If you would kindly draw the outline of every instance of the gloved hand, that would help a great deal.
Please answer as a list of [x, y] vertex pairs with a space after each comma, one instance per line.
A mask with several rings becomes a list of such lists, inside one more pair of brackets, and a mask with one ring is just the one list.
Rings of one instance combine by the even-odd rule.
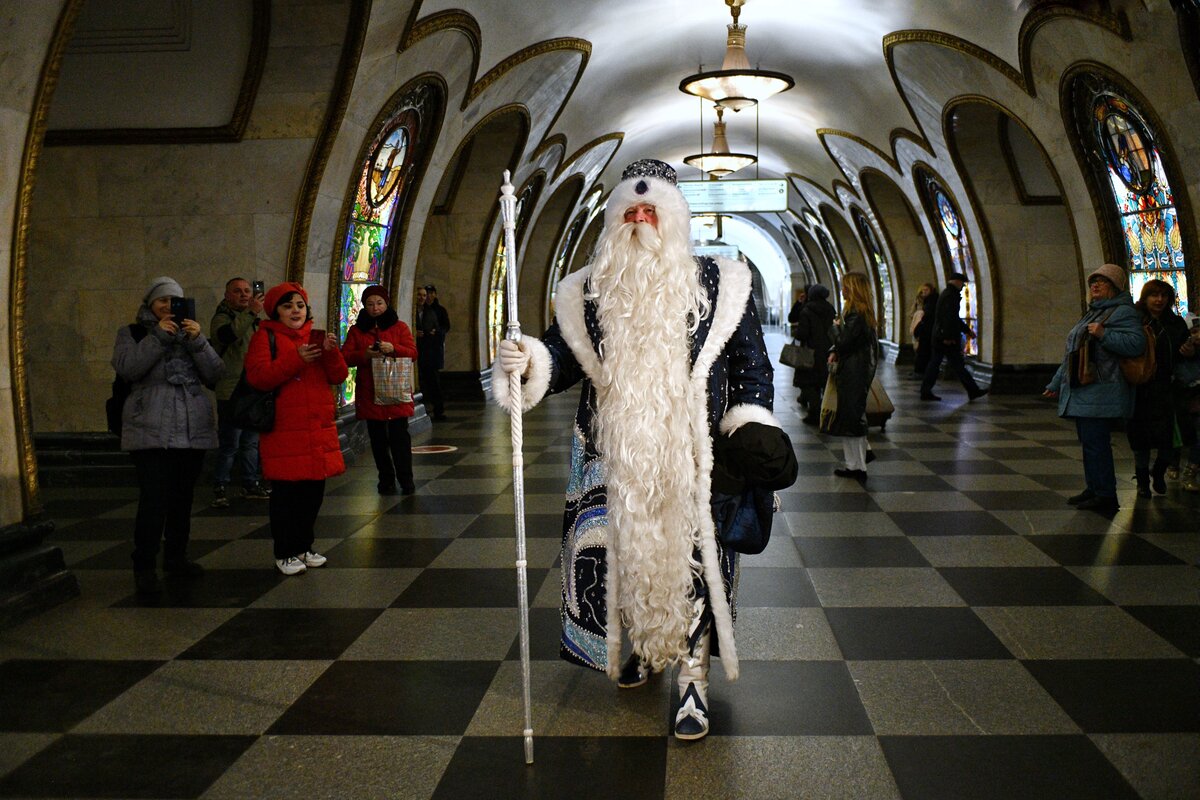
[[514, 374], [524, 377], [530, 362], [530, 356], [523, 343], [519, 344], [505, 339], [498, 344], [498, 361], [502, 369], [509, 374]]

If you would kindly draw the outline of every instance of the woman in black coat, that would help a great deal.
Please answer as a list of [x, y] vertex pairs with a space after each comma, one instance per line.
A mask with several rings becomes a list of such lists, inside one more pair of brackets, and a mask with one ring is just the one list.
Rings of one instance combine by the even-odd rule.
[[[1148, 382], [1136, 387], [1134, 414], [1126, 427], [1129, 444], [1134, 453], [1138, 497], [1151, 497], [1151, 478], [1154, 491], [1163, 495], [1166, 491], [1165, 473], [1168, 466], [1176, 461], [1179, 445], [1177, 438], [1179, 431], [1177, 415], [1182, 408], [1172, 382], [1175, 365], [1180, 358], [1180, 352], [1189, 342], [1187, 323], [1172, 310], [1176, 297], [1173, 287], [1164, 281], [1153, 279], [1143, 285], [1136, 307], [1142, 313], [1142, 325], [1148, 325], [1156, 338], [1156, 375]], [[1150, 462], [1151, 449], [1158, 451], [1152, 468]]]
[[841, 317], [835, 321], [831, 334], [833, 344], [827, 361], [833, 370], [837, 396], [836, 412], [831, 420], [822, 419], [822, 432], [842, 437], [845, 466], [834, 470], [834, 475], [866, 481], [867, 438], [866, 404], [877, 363], [877, 349], [876, 322], [868, 278], [864, 273], [852, 272], [844, 276], [842, 282], [843, 308]]
[[919, 288], [914, 306], [911, 327], [913, 337], [915, 354], [914, 371], [916, 375], [923, 377], [932, 352], [932, 335], [937, 301], [939, 293], [931, 283], [925, 283]]
[[808, 424], [818, 424], [823, 392], [828, 375], [828, 366], [823, 356], [829, 352], [831, 345], [830, 332], [837, 314], [828, 300], [829, 289], [820, 284], [814, 284], [807, 289], [807, 300], [799, 312], [793, 327], [793, 335], [800, 343], [813, 349], [815, 355], [813, 368], [808, 370], [795, 370], [792, 384], [801, 390], [799, 401], [807, 407], [807, 414], [802, 420]]

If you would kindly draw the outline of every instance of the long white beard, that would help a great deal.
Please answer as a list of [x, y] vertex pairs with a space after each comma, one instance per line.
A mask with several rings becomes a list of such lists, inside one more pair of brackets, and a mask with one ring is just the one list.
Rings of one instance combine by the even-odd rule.
[[647, 665], [661, 670], [686, 652], [686, 635], [693, 613], [694, 579], [702, 570], [693, 553], [698, 541], [696, 447], [692, 424], [695, 403], [691, 391], [689, 334], [707, 309], [694, 262], [686, 249], [665, 247], [656, 230], [648, 224], [624, 224], [603, 243], [592, 268], [591, 289], [595, 294], [602, 337], [600, 378], [597, 382], [596, 442], [607, 469], [610, 541], [614, 556], [609, 563], [610, 580], [616, 579], [616, 603], [637, 653]]

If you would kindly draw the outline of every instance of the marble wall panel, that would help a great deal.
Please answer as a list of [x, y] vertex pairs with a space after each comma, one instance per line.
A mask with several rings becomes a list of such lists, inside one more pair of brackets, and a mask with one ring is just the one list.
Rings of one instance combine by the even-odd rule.
[[67, 217], [94, 217], [99, 215], [98, 174], [97, 161], [94, 151], [83, 148], [53, 147], [43, 149], [39, 157], [34, 201], [31, 205], [31, 218], [36, 221]]
[[340, 2], [303, 2], [289, 3], [285, 9], [281, 9], [272, 15], [271, 26], [271, 46], [276, 47], [305, 47], [340, 46], [345, 32], [348, 16], [348, 3], [344, 0]]
[[286, 270], [286, 263], [292, 223], [292, 214], [257, 214], [253, 216], [254, 256], [253, 266], [245, 271], [245, 277], [250, 280], [258, 279], [264, 281], [268, 287], [283, 281]]
[[150, 275], [169, 274], [179, 280], [187, 292], [198, 286], [223, 286], [226, 277], [251, 271], [254, 265], [255, 249], [253, 215], [247, 214], [194, 216], [159, 216], [142, 218], [145, 248], [145, 269]]
[[321, 131], [330, 95], [325, 91], [259, 94], [245, 133], [246, 139], [271, 139], [304, 138], [314, 139]]
[[[0, 60], [0, 107], [29, 115], [48, 45], [66, 0], [44, 0], [33, 5], [24, 0], [0, 0], [0, 41], [10, 44], [20, 42], [20, 47], [4, 46], [4, 56]], [[8, 129], [23, 141], [24, 127]]]
[[[115, 330], [108, 337], [107, 352], [103, 360], [77, 360], [52, 363], [30, 378], [32, 426], [35, 432], [74, 432], [101, 431], [106, 428], [104, 401], [110, 394], [114, 372], [110, 362]], [[66, 382], [60, 378], [65, 374], [72, 374], [72, 380]]]
[[142, 285], [146, 276], [144, 232], [141, 218], [131, 217], [64, 217], [45, 220], [30, 225], [28, 240], [28, 284], [31, 302], [45, 301], [49, 292], [115, 285]]
[[[285, 93], [309, 91], [318, 86], [331, 86], [337, 71], [341, 53], [341, 41], [334, 45], [289, 47], [275, 46], [269, 47], [258, 94], [281, 92]], [[343, 24], [342, 35], [346, 32]]]
[[0, 107], [0, 189], [0, 238], [7, 242], [11, 241], [12, 226], [14, 219], [20, 169], [24, 152], [24, 140], [23, 133], [29, 124], [29, 115], [25, 112], [5, 107]]

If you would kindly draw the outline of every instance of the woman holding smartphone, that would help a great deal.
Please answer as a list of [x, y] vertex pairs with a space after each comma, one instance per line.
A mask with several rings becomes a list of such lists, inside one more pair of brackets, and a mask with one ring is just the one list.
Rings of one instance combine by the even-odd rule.
[[273, 429], [260, 435], [260, 459], [263, 476], [274, 483], [268, 507], [276, 567], [285, 575], [296, 575], [326, 563], [326, 557], [313, 550], [315, 521], [323, 500], [326, 479], [345, 471], [335, 424], [333, 395], [329, 387], [344, 382], [349, 373], [333, 335], [314, 329], [306, 291], [299, 283], [287, 282], [269, 289], [263, 303], [267, 317], [252, 339], [245, 360], [246, 380], [259, 391], [275, 390], [275, 420]]
[[134, 324], [123, 326], [118, 333], [111, 362], [118, 376], [132, 387], [122, 412], [121, 446], [133, 459], [139, 487], [138, 509], [135, 521], [133, 558], [137, 591], [144, 596], [160, 592], [156, 564], [160, 543], [165, 541], [163, 571], [175, 577], [197, 577], [203, 568], [187, 559], [186, 550], [190, 535], [190, 516], [195, 482], [199, 475], [205, 451], [217, 447], [217, 434], [212, 405], [202, 386], [214, 384], [223, 371], [223, 363], [193, 318], [173, 319], [172, 305], [178, 309], [184, 292], [174, 279], [164, 276], [153, 280], [138, 310]]
[[383, 286], [371, 285], [364, 290], [362, 296], [363, 309], [348, 334], [341, 351], [347, 364], [357, 368], [355, 400], [356, 417], [366, 421], [373, 456], [378, 472], [378, 492], [382, 495], [396, 495], [398, 478], [400, 490], [407, 495], [415, 492], [412, 464], [411, 441], [408, 429], [408, 418], [414, 414], [414, 403], [378, 404], [371, 365], [375, 359], [398, 358], [417, 359], [415, 340], [407, 326], [390, 307], [390, 298]]

